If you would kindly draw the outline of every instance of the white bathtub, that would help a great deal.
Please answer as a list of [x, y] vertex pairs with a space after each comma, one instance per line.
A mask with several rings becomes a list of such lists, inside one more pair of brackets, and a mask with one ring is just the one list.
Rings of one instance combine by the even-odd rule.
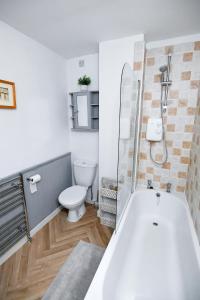
[[[146, 190], [144, 191], [138, 191], [133, 194], [125, 212], [117, 233], [114, 233], [86, 296], [84, 300], [200, 300], [200, 249], [191, 218], [187, 202], [180, 199], [168, 193], [152, 190]], [[157, 192], [160, 192], [160, 197], [155, 196]]]

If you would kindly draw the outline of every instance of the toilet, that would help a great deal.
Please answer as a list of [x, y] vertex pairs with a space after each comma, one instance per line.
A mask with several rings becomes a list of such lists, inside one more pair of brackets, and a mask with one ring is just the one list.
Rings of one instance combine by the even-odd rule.
[[74, 176], [75, 181], [75, 185], [68, 188], [61, 192], [61, 193], [58, 198], [59, 203], [64, 207], [69, 210], [68, 213], [67, 220], [70, 222], [76, 222], [85, 214], [86, 210], [84, 202], [87, 194], [88, 188], [92, 186], [95, 176], [96, 169], [96, 165], [95, 163], [83, 160], [75, 160], [73, 164]]

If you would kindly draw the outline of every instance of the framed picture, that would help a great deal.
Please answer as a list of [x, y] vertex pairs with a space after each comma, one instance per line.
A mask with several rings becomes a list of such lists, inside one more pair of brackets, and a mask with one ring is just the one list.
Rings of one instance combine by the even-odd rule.
[[2, 80], [0, 80], [0, 108], [11, 109], [15, 109], [16, 107], [16, 98], [15, 89], [15, 85], [13, 82]]

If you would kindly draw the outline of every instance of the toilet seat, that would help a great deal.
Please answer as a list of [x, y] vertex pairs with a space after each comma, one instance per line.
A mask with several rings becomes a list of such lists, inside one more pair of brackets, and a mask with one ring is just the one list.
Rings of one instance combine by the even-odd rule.
[[83, 202], [86, 196], [87, 190], [87, 188], [82, 186], [76, 185], [75, 185], [66, 189], [59, 195], [58, 199], [61, 205], [62, 205], [65, 207], [70, 209], [79, 205]]

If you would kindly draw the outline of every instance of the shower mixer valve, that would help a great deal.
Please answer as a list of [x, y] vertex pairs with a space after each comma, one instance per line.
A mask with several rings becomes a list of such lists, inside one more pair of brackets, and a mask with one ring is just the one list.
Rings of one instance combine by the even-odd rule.
[[162, 119], [160, 118], [149, 118], [148, 121], [146, 134], [146, 138], [149, 142], [150, 141], [158, 142], [162, 140], [163, 131], [162, 128]]

